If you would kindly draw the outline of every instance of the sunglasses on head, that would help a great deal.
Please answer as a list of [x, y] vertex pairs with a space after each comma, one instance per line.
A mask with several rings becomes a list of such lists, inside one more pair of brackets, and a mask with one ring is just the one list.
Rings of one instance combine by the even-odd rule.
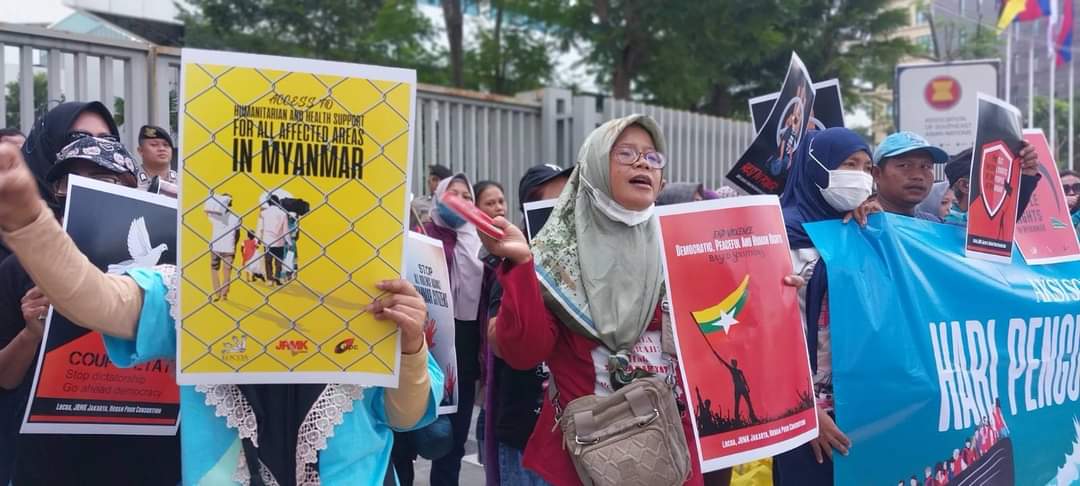
[[1075, 183], [1071, 184], [1063, 184], [1064, 192], [1067, 195], [1080, 195], [1080, 183]]

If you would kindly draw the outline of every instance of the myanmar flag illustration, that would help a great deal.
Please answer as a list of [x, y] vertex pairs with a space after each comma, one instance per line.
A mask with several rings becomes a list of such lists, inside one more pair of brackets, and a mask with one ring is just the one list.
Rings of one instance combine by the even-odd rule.
[[745, 275], [739, 286], [731, 293], [722, 299], [719, 303], [707, 308], [691, 313], [702, 332], [708, 334], [722, 330], [727, 334], [731, 327], [739, 322], [735, 319], [744, 307], [748, 299], [748, 287], [750, 275]]

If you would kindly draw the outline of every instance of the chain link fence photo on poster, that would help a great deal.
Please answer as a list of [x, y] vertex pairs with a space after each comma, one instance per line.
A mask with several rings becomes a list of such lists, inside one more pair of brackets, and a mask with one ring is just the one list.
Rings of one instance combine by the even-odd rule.
[[400, 350], [399, 334], [393, 322], [377, 321], [363, 308], [379, 295], [375, 282], [400, 277], [403, 260], [416, 87], [415, 71], [353, 64], [184, 49], [182, 53], [180, 147], [181, 158], [180, 323], [178, 342], [178, 380], [181, 384], [308, 383], [342, 383], [396, 387]]

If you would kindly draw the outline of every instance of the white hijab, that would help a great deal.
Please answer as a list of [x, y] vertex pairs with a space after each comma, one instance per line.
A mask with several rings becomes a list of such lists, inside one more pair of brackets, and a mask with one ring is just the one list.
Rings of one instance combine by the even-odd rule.
[[483, 265], [478, 256], [482, 243], [477, 234], [475, 226], [468, 222], [457, 228], [453, 228], [444, 221], [438, 213], [438, 203], [452, 182], [458, 181], [464, 184], [472, 195], [472, 187], [466, 175], [460, 173], [439, 182], [433, 197], [435, 203], [430, 212], [432, 222], [438, 226], [455, 231], [457, 240], [454, 250], [454, 262], [450, 269], [451, 291], [454, 304], [454, 319], [469, 321], [476, 320], [483, 283]]

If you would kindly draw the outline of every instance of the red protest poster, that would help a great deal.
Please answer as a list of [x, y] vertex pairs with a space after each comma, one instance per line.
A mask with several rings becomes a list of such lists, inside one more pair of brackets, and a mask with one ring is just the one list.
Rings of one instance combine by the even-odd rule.
[[1017, 223], [1015, 242], [1028, 265], [1046, 264], [1077, 260], [1080, 259], [1080, 243], [1077, 238], [1076, 231], [1071, 222], [1071, 216], [1058, 169], [1042, 129], [1024, 130], [1024, 139], [1036, 149], [1039, 161], [1039, 172], [1042, 176], [1025, 211]]
[[668, 292], [683, 383], [689, 405], [703, 471], [712, 471], [785, 452], [816, 438], [818, 426], [806, 343], [799, 315], [796, 289], [782, 285], [783, 278], [792, 273], [788, 242], [779, 203], [775, 196], [751, 196], [656, 208], [659, 218]]
[[970, 177], [969, 206], [966, 245], [966, 254], [972, 257], [1011, 262], [1019, 199], [1020, 163], [1019, 155], [1021, 136], [1020, 112], [1017, 108], [998, 99], [980, 93], [978, 97], [977, 126]]

